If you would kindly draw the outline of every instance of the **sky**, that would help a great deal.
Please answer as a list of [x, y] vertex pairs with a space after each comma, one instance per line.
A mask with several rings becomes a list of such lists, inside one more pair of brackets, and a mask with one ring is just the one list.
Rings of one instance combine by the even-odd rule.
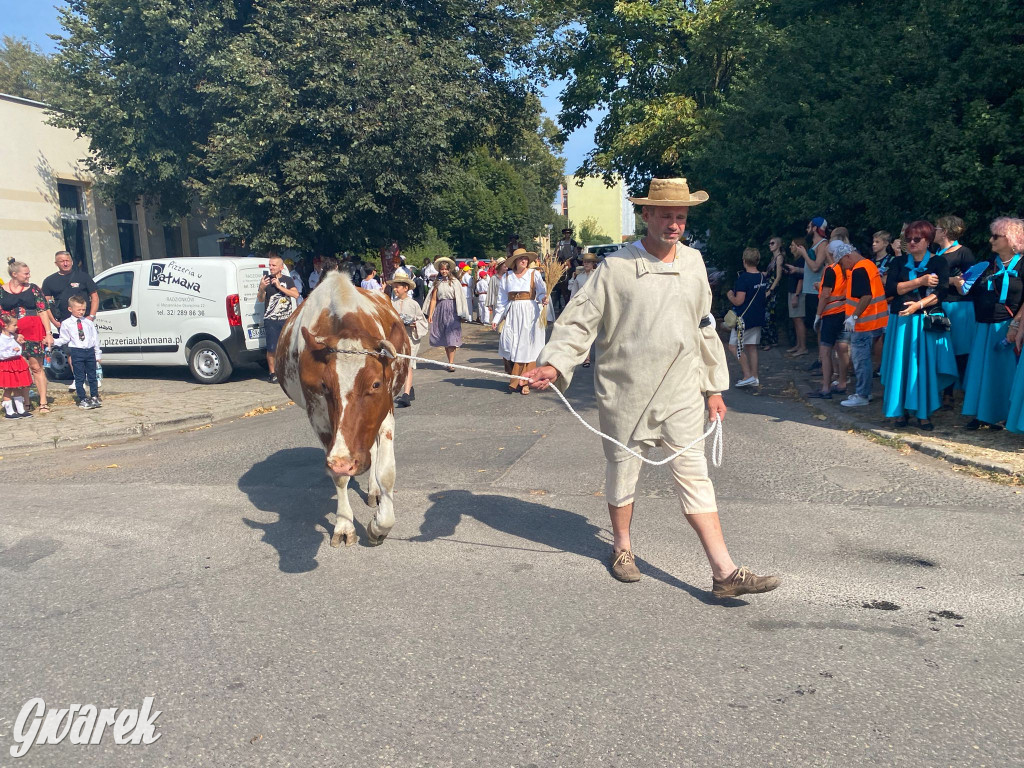
[[[56, 47], [47, 34], [59, 34], [61, 30], [54, 4], [45, 0], [0, 0], [0, 35], [25, 38], [46, 53], [53, 53]], [[566, 158], [566, 172], [570, 173], [577, 168], [587, 153], [594, 147], [593, 138], [594, 121], [574, 132], [566, 143], [563, 153]], [[548, 116], [556, 120], [559, 109], [558, 98], [561, 88], [560, 83], [553, 83], [542, 93], [542, 104]]]

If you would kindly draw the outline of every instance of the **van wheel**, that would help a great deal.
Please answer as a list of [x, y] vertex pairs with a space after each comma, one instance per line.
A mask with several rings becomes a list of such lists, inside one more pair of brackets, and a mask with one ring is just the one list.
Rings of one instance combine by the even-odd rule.
[[189, 367], [194, 379], [203, 384], [218, 384], [228, 379], [232, 372], [233, 368], [225, 350], [217, 343], [209, 341], [200, 341], [191, 348], [189, 356]]

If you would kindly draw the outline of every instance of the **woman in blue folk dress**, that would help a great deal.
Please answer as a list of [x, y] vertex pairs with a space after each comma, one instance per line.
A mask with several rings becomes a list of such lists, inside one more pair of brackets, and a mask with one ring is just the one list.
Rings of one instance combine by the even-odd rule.
[[[1002, 217], [990, 224], [993, 258], [988, 267], [975, 281], [967, 294], [973, 302], [977, 327], [970, 353], [965, 380], [965, 396], [962, 414], [973, 417], [964, 427], [975, 431], [984, 425], [992, 429], [1002, 429], [1001, 421], [1018, 431], [1020, 415], [1019, 401], [1024, 395], [1024, 391], [1017, 391], [1017, 404], [1012, 402], [1015, 376], [1018, 365], [1016, 342], [1024, 293], [1024, 220]], [[1011, 405], [1014, 415], [1011, 420]]]
[[894, 259], [886, 277], [886, 296], [890, 298], [890, 314], [882, 360], [881, 377], [884, 387], [883, 412], [886, 417], [895, 419], [894, 426], [900, 428], [908, 426], [908, 415], [916, 416], [920, 429], [934, 429], [929, 416], [942, 405], [941, 392], [957, 379], [956, 362], [948, 332], [941, 326], [946, 320], [941, 303], [948, 289], [948, 265], [944, 258], [933, 254], [929, 249], [934, 237], [934, 227], [930, 222], [919, 220], [907, 226], [904, 235], [909, 251], [906, 260]]

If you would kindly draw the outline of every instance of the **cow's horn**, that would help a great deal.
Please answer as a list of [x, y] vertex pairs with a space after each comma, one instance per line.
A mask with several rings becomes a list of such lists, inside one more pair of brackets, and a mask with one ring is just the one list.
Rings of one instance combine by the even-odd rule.
[[396, 359], [397, 355], [397, 350], [391, 342], [383, 338], [380, 342], [380, 347], [379, 352], [380, 356], [389, 359]]

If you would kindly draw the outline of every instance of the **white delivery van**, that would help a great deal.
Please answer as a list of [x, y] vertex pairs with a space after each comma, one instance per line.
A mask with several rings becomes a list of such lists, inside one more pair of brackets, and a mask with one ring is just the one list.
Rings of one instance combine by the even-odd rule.
[[100, 299], [96, 321], [104, 366], [129, 365], [188, 366], [194, 378], [204, 384], [220, 383], [229, 377], [235, 365], [265, 360], [262, 319], [263, 303], [257, 301], [259, 283], [268, 266], [266, 259], [251, 258], [199, 257], [130, 262], [108, 269], [94, 277]]

